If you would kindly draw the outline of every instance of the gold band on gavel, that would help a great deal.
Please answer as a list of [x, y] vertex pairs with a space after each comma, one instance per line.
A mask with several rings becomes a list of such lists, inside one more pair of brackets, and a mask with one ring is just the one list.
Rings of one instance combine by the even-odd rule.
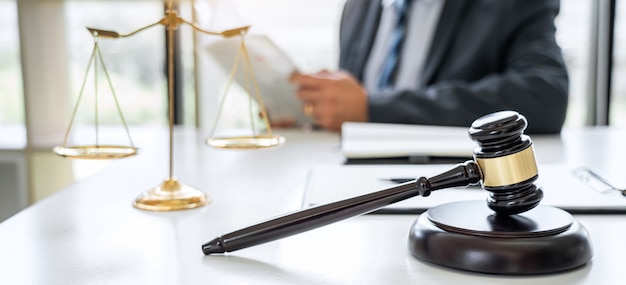
[[483, 186], [497, 187], [511, 185], [525, 181], [533, 177], [538, 174], [537, 165], [532, 145], [522, 151], [501, 157], [489, 158], [475, 158], [476, 163], [480, 166], [483, 176]]

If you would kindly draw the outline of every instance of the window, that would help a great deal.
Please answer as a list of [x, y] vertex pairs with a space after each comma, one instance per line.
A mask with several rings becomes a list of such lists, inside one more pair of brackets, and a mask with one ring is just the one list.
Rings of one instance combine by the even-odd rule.
[[561, 1], [561, 8], [555, 24], [557, 29], [556, 33], [557, 41], [563, 50], [563, 54], [568, 70], [570, 79], [569, 94], [569, 102], [565, 125], [565, 127], [579, 127], [585, 124], [587, 108], [586, 97], [588, 93], [589, 68], [589, 61], [591, 41], [591, 20], [592, 14], [591, 10], [592, 0], [568, 0], [566, 1]]
[[[126, 38], [112, 39], [100, 39], [99, 44], [106, 67], [126, 121], [131, 125], [167, 124], [167, 83], [165, 75], [165, 36], [164, 27], [159, 25]], [[70, 66], [70, 88], [74, 104], [80, 91], [94, 43], [93, 37], [85, 28], [89, 27], [115, 31], [121, 34], [126, 34], [158, 21], [163, 17], [163, 1], [155, 0], [152, 1], [65, 1], [66, 29]], [[92, 81], [87, 81], [77, 120], [85, 124], [93, 123], [93, 108], [81, 108], [85, 105], [93, 106], [92, 96], [86, 93], [94, 89]], [[117, 124], [119, 117], [113, 101], [102, 98], [99, 108], [100, 120], [104, 123]], [[106, 82], [102, 79], [98, 86], [105, 86]], [[106, 92], [103, 97], [111, 94]]]
[[612, 90], [609, 116], [609, 121], [611, 125], [626, 127], [626, 79], [626, 49], [626, 3], [623, 1], [617, 1], [616, 7], [615, 24], [615, 35], [613, 51], [614, 51], [613, 58]]
[[20, 54], [17, 13], [16, 1], [0, 1], [0, 36], [0, 66], [0, 128], [5, 127], [24, 124], [24, 109], [21, 71]]
[[[85, 28], [86, 26], [127, 33], [159, 20], [163, 15], [163, 4], [162, 0], [106, 1], [41, 0], [37, 1], [0, 1], [0, 28], [1, 72], [0, 85], [6, 83], [4, 59], [9, 58], [18, 63], [17, 68], [11, 67], [19, 74], [19, 61], [23, 67], [22, 85], [12, 78], [10, 84], [25, 88], [23, 94], [8, 94], [17, 102], [24, 101], [27, 108], [0, 105], [0, 131], [3, 138], [6, 134], [2, 126], [9, 111], [26, 109], [22, 122], [27, 122], [28, 143], [30, 147], [26, 151], [29, 179], [29, 196], [33, 202], [70, 183], [102, 168], [103, 164], [97, 161], [63, 160], [51, 152], [50, 148], [61, 143], [83, 81], [93, 46], [93, 38]], [[128, 38], [99, 40], [102, 55], [125, 117], [129, 125], [162, 124], [167, 121], [166, 108], [166, 87], [164, 72], [164, 28], [155, 27]], [[111, 103], [99, 104], [99, 117], [102, 124], [117, 123], [111, 118], [119, 118], [116, 108]], [[93, 122], [93, 109], [86, 108], [77, 115], [75, 123], [90, 126]], [[6, 56], [6, 40], [10, 41], [23, 54]], [[80, 105], [90, 105], [86, 93]], [[3, 86], [0, 95], [3, 101], [5, 94]], [[107, 86], [106, 81], [100, 81], [101, 86]], [[18, 45], [17, 34], [18, 29], [20, 37]], [[86, 86], [94, 83], [89, 81]]]

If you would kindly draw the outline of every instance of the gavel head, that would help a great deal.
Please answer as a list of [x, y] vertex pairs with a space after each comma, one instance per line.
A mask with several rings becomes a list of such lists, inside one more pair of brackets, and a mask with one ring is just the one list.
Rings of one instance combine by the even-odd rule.
[[538, 205], [543, 196], [542, 189], [534, 184], [538, 177], [538, 169], [534, 154], [532, 142], [528, 136], [523, 133], [527, 126], [527, 121], [523, 116], [513, 111], [501, 111], [484, 116], [473, 122], [469, 131], [470, 137], [480, 145], [474, 151], [474, 159], [480, 168], [482, 179], [482, 188], [490, 192], [487, 201], [489, 207], [498, 214], [510, 215], [525, 212]]

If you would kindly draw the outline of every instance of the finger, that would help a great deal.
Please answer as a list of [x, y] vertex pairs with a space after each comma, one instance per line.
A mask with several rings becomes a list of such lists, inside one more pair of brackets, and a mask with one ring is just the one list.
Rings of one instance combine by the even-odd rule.
[[295, 73], [290, 76], [290, 82], [294, 84], [299, 85], [301, 89], [314, 89], [319, 88], [319, 86], [324, 84], [324, 82], [328, 79], [328, 75], [324, 74], [324, 72], [313, 74], [307, 74]]
[[290, 75], [289, 80], [292, 83], [300, 85], [310, 77], [310, 75], [305, 74], [297, 72], [295, 72]]
[[271, 126], [277, 128], [283, 128], [294, 127], [296, 123], [295, 122], [293, 119], [288, 118], [284, 118], [282, 119], [278, 119], [271, 122]]
[[310, 102], [315, 103], [318, 101], [322, 100], [323, 96], [324, 96], [323, 93], [318, 90], [306, 89], [301, 89], [296, 92], [296, 96], [302, 100], [306, 102]]

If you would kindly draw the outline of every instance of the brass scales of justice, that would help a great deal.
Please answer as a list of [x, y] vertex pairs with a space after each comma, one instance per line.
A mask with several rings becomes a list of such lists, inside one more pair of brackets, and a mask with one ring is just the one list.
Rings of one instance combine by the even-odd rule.
[[[216, 119], [206, 144], [219, 149], [263, 149], [281, 146], [285, 142], [285, 138], [272, 132], [267, 113], [252, 68], [244, 39], [250, 27], [245, 26], [217, 32], [202, 29], [195, 24], [179, 17], [177, 12], [173, 7], [173, 1], [168, 1], [163, 18], [158, 21], [126, 34], [122, 34], [114, 31], [98, 29], [87, 27], [94, 39], [94, 46], [66, 134], [62, 145], [54, 147], [53, 152], [65, 158], [98, 160], [103, 159], [116, 159], [134, 156], [138, 154], [139, 150], [132, 141], [128, 127], [103, 60], [99, 45], [99, 39], [114, 39], [130, 37], [140, 32], [158, 25], [165, 26], [166, 30], [168, 59], [167, 64], [169, 139], [169, 176], [159, 185], [140, 194], [133, 202], [133, 206], [138, 209], [156, 211], [171, 211], [198, 208], [210, 203], [210, 198], [202, 191], [186, 185], [174, 177], [173, 173], [174, 89], [174, 66], [173, 62], [174, 46], [174, 33], [181, 24], [186, 24], [194, 30], [205, 34], [219, 36], [226, 38], [237, 36], [241, 37], [241, 43], [233, 64], [221, 101]], [[224, 107], [224, 102], [239, 66], [242, 60], [245, 81], [244, 87], [249, 96], [251, 117], [250, 125], [251, 135], [225, 136], [216, 136], [215, 132]], [[103, 72], [128, 139], [128, 145], [100, 144], [99, 139], [98, 106], [98, 76], [99, 66]], [[68, 145], [70, 135], [83, 94], [89, 73], [93, 67], [95, 106], [95, 143], [88, 145]], [[260, 115], [265, 128], [265, 133], [259, 130], [261, 126], [255, 126], [252, 116], [252, 102], [253, 98], [258, 103], [260, 110]]]

